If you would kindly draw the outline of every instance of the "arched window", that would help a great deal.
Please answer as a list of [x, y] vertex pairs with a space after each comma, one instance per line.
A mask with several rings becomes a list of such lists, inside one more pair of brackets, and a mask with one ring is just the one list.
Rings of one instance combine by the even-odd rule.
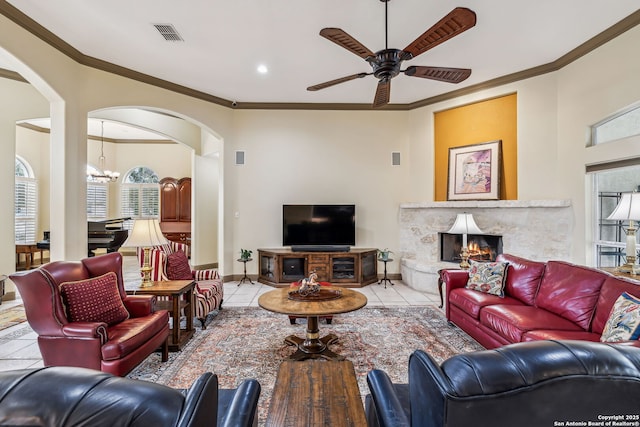
[[22, 158], [16, 156], [15, 163], [15, 243], [31, 243], [36, 241], [37, 217], [37, 182], [34, 176], [33, 171], [29, 164]]
[[108, 219], [108, 184], [94, 178], [91, 174], [92, 172], [94, 175], [102, 173], [98, 169], [91, 165], [87, 165], [87, 219], [90, 221], [100, 221]]
[[[153, 170], [146, 167], [141, 166], [132, 169], [124, 176], [121, 188], [121, 216], [137, 219], [159, 218], [159, 180], [158, 176]], [[125, 221], [125, 228], [130, 229], [132, 228], [133, 221]]]

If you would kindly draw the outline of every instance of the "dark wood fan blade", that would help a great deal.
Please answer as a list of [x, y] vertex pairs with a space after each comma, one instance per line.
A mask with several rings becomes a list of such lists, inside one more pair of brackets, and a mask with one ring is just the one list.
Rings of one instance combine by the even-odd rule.
[[320, 31], [320, 35], [359, 56], [364, 59], [375, 56], [375, 54], [347, 33], [339, 28], [325, 28]]
[[375, 97], [374, 96], [373, 108], [381, 107], [389, 103], [390, 99], [390, 86], [391, 80], [380, 80], [377, 86]]
[[352, 75], [348, 76], [318, 84], [307, 88], [308, 91], [315, 91], [329, 87], [338, 84], [359, 78], [365, 77], [371, 73], [359, 73]]
[[405, 74], [408, 76], [418, 77], [435, 80], [452, 83], [459, 83], [465, 80], [471, 75], [471, 69], [454, 68], [438, 67], [416, 66], [410, 66], [405, 70]]
[[475, 26], [476, 22], [476, 14], [470, 9], [458, 7], [452, 11], [405, 48], [404, 51], [415, 57], [440, 44], [450, 39]]

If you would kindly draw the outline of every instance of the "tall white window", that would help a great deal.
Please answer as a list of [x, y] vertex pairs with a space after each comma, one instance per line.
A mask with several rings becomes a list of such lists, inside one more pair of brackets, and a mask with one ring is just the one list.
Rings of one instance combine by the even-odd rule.
[[88, 173], [92, 172], [99, 173], [98, 169], [90, 165], [87, 165], [87, 219], [90, 221], [100, 221], [108, 219], [108, 184], [100, 182], [91, 177]]
[[[640, 191], [640, 157], [612, 161], [607, 163], [590, 165], [586, 168], [587, 172], [592, 174], [595, 204], [594, 208], [594, 251], [596, 267], [614, 267], [626, 263], [626, 230], [628, 226], [628, 221], [607, 220], [608, 216], [613, 212], [624, 192]], [[613, 145], [625, 141], [632, 141], [640, 143], [640, 102], [610, 116], [591, 126], [591, 145], [607, 143]]]
[[37, 219], [37, 183], [32, 170], [26, 161], [16, 156], [15, 165], [15, 243], [31, 243], [36, 241]]
[[621, 198], [621, 193], [636, 191], [640, 185], [640, 166], [630, 166], [594, 172], [594, 183], [596, 206], [595, 217], [596, 221], [595, 238], [596, 267], [614, 267], [626, 263], [626, 229], [629, 225], [627, 221], [608, 220], [607, 218], [614, 210]]
[[[128, 172], [123, 179], [121, 189], [121, 216], [136, 219], [140, 219], [159, 218], [159, 179], [156, 173], [152, 170], [146, 167], [136, 167]], [[128, 229], [132, 229], [133, 221], [126, 221], [124, 227]]]

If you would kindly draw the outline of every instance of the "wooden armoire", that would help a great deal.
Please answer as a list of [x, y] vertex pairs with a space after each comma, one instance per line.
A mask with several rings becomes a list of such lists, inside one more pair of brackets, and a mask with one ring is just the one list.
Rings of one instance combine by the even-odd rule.
[[167, 177], [160, 180], [160, 226], [163, 233], [168, 240], [184, 243], [190, 245], [191, 241], [191, 177], [177, 178]]

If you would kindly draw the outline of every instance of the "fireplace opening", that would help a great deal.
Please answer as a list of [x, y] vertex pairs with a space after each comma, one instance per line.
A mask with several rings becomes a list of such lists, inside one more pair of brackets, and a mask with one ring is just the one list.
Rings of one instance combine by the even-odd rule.
[[[501, 254], [503, 250], [502, 236], [494, 235], [479, 235], [469, 234], [467, 236], [469, 259], [477, 261], [495, 261], [497, 255]], [[440, 233], [440, 255], [441, 261], [459, 263], [461, 259], [460, 255], [462, 247], [462, 235], [458, 234]]]

